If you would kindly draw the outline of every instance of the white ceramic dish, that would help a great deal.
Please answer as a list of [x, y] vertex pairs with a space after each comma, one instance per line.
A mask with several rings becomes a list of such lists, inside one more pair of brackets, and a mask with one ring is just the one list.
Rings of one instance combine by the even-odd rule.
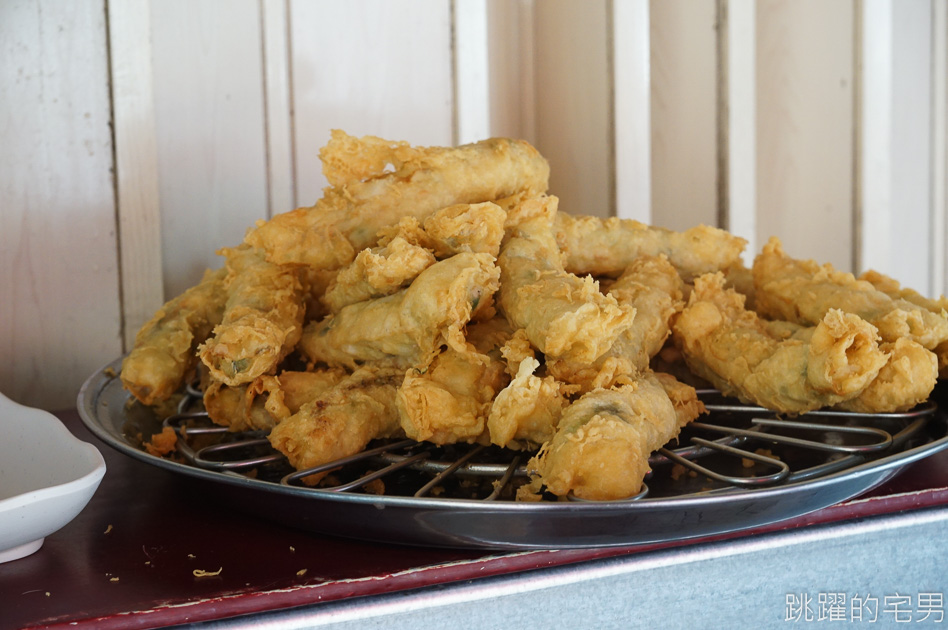
[[0, 563], [16, 560], [35, 552], [42, 546], [45, 537], [59, 530], [79, 514], [93, 496], [106, 470], [104, 459], [95, 447], [74, 437], [63, 423], [50, 413], [18, 404], [0, 394]]

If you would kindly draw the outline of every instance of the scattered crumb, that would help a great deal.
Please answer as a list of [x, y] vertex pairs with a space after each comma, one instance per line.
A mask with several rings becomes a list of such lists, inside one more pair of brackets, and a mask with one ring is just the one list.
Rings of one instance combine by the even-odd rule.
[[189, 553], [187, 557], [190, 559], [194, 559], [197, 557], [193, 554], [191, 554]]
[[222, 571], [222, 567], [215, 572], [202, 570], [203, 569], [196, 569], [192, 572], [194, 576], [199, 578], [206, 577], [211, 577], [220, 575]]
[[289, 548], [291, 553], [295, 553], [295, 551], [296, 551], [294, 546], [290, 546]]
[[117, 374], [114, 369], [115, 368], [110, 367], [106, 367], [103, 371], [103, 372], [107, 377], [114, 378], [118, 375]]
[[295, 574], [298, 576], [303, 576], [307, 573], [307, 569], [303, 568], [305, 569], [302, 569]]
[[169, 426], [165, 426], [160, 433], [154, 434], [149, 441], [144, 443], [145, 450], [151, 455], [161, 457], [174, 451], [177, 443], [177, 435], [174, 429]]
[[375, 479], [362, 486], [366, 493], [380, 496], [385, 494], [385, 485], [382, 479]]
[[[778, 456], [774, 455], [770, 449], [759, 448], [755, 450], [755, 454], [779, 460]], [[756, 461], [746, 458], [742, 458], [742, 466], [745, 468], [751, 468], [755, 465]]]
[[48, 597], [50, 597], [51, 593], [47, 591], [46, 593], [45, 591], [45, 596]]
[[104, 534], [109, 534], [113, 529], [113, 525], [111, 524], [109, 524], [104, 532]]
[[680, 464], [676, 463], [671, 467], [670, 475], [673, 481], [678, 481], [683, 475], [687, 475], [690, 478], [696, 478], [697, 474], [695, 471]]
[[121, 579], [118, 577], [111, 577], [110, 580], [110, 582], [117, 582]]

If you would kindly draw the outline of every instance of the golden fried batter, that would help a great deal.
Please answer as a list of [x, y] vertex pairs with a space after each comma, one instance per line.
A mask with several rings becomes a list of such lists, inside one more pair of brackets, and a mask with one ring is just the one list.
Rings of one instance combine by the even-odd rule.
[[199, 356], [209, 370], [213, 378], [232, 386], [248, 383], [260, 375], [275, 373], [278, 365], [294, 348], [300, 337], [304, 320], [306, 295], [298, 268], [273, 264], [264, 259], [262, 252], [242, 246], [237, 248], [220, 250], [227, 258], [228, 275], [225, 281], [227, 300], [222, 321], [214, 330], [211, 336], [199, 349]]
[[[396, 390], [402, 379], [401, 370], [361, 368], [315, 399], [302, 405], [299, 411], [276, 425], [269, 434], [269, 440], [274, 448], [286, 455], [291, 465], [298, 470], [309, 469], [362, 451], [371, 440], [401, 435], [395, 403]], [[323, 471], [306, 477], [306, 483], [315, 483], [329, 471]]]
[[725, 394], [778, 411], [798, 413], [836, 404], [857, 396], [878, 374], [888, 357], [879, 347], [876, 329], [857, 316], [836, 310], [829, 310], [806, 341], [790, 337], [780, 341], [772, 336], [756, 314], [745, 309], [743, 296], [732, 289], [725, 289], [723, 273], [715, 273], [697, 278], [689, 302], [673, 324], [674, 338], [692, 372], [713, 384]]
[[421, 273], [408, 288], [389, 296], [352, 304], [325, 319], [307, 325], [299, 345], [302, 352], [312, 361], [353, 368], [361, 362], [370, 361], [407, 368], [427, 365], [444, 343], [462, 352], [466, 347], [463, 329], [478, 309], [488, 304], [488, 299], [496, 290], [500, 272], [489, 254], [462, 253], [434, 264]]
[[586, 394], [568, 407], [563, 413], [554, 436], [528, 464], [528, 470], [536, 480], [523, 493], [533, 492], [541, 485], [554, 495], [565, 496], [571, 493], [578, 498], [590, 500], [618, 500], [637, 494], [649, 469], [648, 457], [654, 451], [676, 437], [682, 427], [705, 410], [693, 389], [668, 377], [645, 372], [633, 383], [613, 389], [598, 389]]
[[259, 376], [250, 384], [232, 387], [218, 381], [213, 381], [205, 388], [203, 400], [209, 418], [217, 424], [228, 427], [231, 431], [268, 430], [300, 409], [303, 405], [339, 383], [348, 375], [342, 368], [334, 368], [307, 372], [285, 371], [278, 376], [270, 375]]
[[614, 298], [602, 295], [592, 278], [580, 278], [563, 270], [560, 255], [553, 237], [552, 224], [558, 202], [555, 197], [541, 197], [526, 200], [508, 216], [508, 237], [497, 262], [501, 269], [500, 308], [513, 327], [524, 329], [532, 344], [549, 358], [563, 358], [571, 361], [590, 362], [603, 355], [623, 332], [631, 326], [635, 314], [633, 308], [620, 306]]
[[695, 276], [724, 269], [738, 261], [747, 241], [720, 229], [702, 225], [680, 232], [647, 225], [634, 220], [614, 218], [603, 219], [589, 216], [575, 216], [559, 212], [554, 226], [556, 241], [562, 251], [565, 270], [578, 274], [590, 274], [598, 276], [617, 275], [627, 268], [635, 259], [643, 255], [656, 256], [664, 254], [685, 280], [690, 282]]
[[335, 185], [324, 190], [323, 196], [313, 207], [301, 208], [275, 216], [268, 222], [261, 221], [246, 237], [246, 242], [267, 252], [268, 260], [275, 263], [300, 263], [319, 268], [337, 268], [349, 263], [358, 252], [377, 243], [379, 230], [409, 216], [421, 220], [437, 210], [456, 204], [493, 201], [521, 194], [537, 194], [547, 191], [549, 167], [545, 159], [527, 142], [505, 139], [491, 139], [454, 148], [435, 147], [417, 148], [400, 143], [387, 143], [376, 138], [359, 140], [334, 131], [332, 141], [320, 153], [326, 174]]
[[180, 388], [198, 361], [194, 352], [222, 319], [226, 300], [224, 285], [227, 269], [206, 272], [201, 282], [163, 305], [137, 333], [133, 349], [123, 361], [120, 376], [123, 385], [138, 400], [146, 405], [155, 405], [170, 398]]
[[857, 315], [875, 326], [883, 340], [893, 342], [902, 337], [912, 339], [930, 350], [948, 340], [948, 317], [942, 313], [936, 313], [902, 298], [894, 299], [867, 282], [858, 280], [851, 274], [834, 270], [831, 265], [820, 265], [814, 261], [793, 259], [786, 254], [779, 240], [773, 236], [754, 261], [755, 309], [765, 317], [814, 326], [832, 308]]
[[663, 256], [643, 256], [635, 260], [608, 289], [608, 294], [616, 298], [618, 304], [634, 309], [635, 317], [631, 327], [624, 331], [606, 353], [592, 363], [547, 359], [547, 369], [559, 380], [580, 385], [583, 391], [589, 391], [598, 387], [609, 387], [622, 381], [624, 377], [648, 368], [651, 358], [661, 350], [670, 333], [670, 319], [683, 308], [684, 283], [676, 269]]

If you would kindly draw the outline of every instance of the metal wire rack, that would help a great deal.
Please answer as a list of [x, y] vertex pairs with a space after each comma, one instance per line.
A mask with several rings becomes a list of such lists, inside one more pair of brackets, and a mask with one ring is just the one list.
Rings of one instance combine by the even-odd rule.
[[[688, 425], [676, 441], [651, 454], [650, 471], [640, 493], [624, 501], [745, 491], [809, 480], [836, 473], [910, 447], [937, 410], [931, 401], [905, 413], [871, 414], [837, 411], [816, 411], [789, 419], [763, 408], [736, 403], [713, 390], [701, 390], [700, 395], [710, 414]], [[399, 496], [477, 499], [489, 502], [513, 500], [516, 488], [528, 479], [526, 463], [533, 454], [481, 445], [437, 445], [406, 440], [375, 441], [358, 454], [305, 470], [292, 470], [284, 456], [272, 448], [263, 432], [235, 433], [213, 424], [200, 406], [201, 392], [190, 387], [176, 414], [163, 420], [179, 434], [177, 453], [191, 466], [305, 489], [304, 478], [331, 470], [318, 490], [345, 493], [382, 493]]]

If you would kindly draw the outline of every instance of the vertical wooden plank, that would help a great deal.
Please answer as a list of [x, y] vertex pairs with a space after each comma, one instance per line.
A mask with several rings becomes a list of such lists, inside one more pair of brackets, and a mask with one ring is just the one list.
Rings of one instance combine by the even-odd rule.
[[536, 146], [551, 164], [550, 190], [560, 198], [560, 208], [566, 212], [602, 216], [614, 216], [614, 192], [612, 129], [612, 103], [607, 8], [605, 0], [590, 1], [570, 0], [546, 0], [536, 4]]
[[853, 242], [852, 226], [853, 128], [853, 58], [854, 8], [851, 0], [763, 0], [757, 4], [757, 118], [758, 176], [757, 180], [758, 236], [761, 242], [773, 234], [781, 237], [789, 254], [832, 263], [840, 269], [851, 270]]
[[454, 51], [455, 116], [456, 144], [466, 144], [490, 137], [490, 106], [491, 100], [489, 75], [488, 20], [487, 0], [452, 0], [453, 13]]
[[108, 15], [115, 159], [116, 197], [118, 213], [121, 270], [124, 343], [126, 350], [131, 348], [137, 331], [163, 303], [161, 231], [151, 58], [150, 14], [147, 0], [110, 3]]
[[929, 0], [870, 0], [865, 3], [863, 53], [863, 101], [864, 121], [862, 136], [864, 173], [862, 187], [862, 256], [859, 267], [877, 269], [924, 293], [932, 292], [931, 271], [931, 195], [932, 99], [931, 82], [931, 5]]
[[290, 210], [296, 206], [294, 179], [290, 90], [289, 46], [289, 18], [286, 0], [261, 0], [261, 8], [264, 67], [264, 95], [266, 122], [266, 140], [268, 199], [268, 216]]
[[727, 195], [726, 222], [723, 227], [748, 241], [744, 257], [746, 264], [751, 264], [758, 247], [757, 236], [756, 172], [757, 149], [756, 142], [756, 13], [754, 0], [726, 0], [726, 28], [724, 34], [726, 38], [726, 84], [718, 89], [725, 90], [726, 107]]
[[651, 104], [652, 148], [652, 219], [655, 224], [675, 229], [685, 229], [699, 223], [718, 225], [718, 159], [717, 136], [718, 122], [716, 0], [651, 0], [652, 99]]
[[370, 0], [356, 3], [320, 0], [291, 3], [291, 53], [298, 197], [301, 204], [310, 205], [317, 200], [326, 184], [318, 157], [318, 150], [329, 138], [331, 129], [338, 128], [357, 136], [370, 134], [393, 140], [403, 140], [422, 145], [448, 145], [454, 140], [450, 0]]
[[490, 90], [490, 115], [491, 135], [524, 139], [532, 143], [536, 143], [535, 100], [534, 0], [488, 0], [488, 55]]
[[0, 390], [18, 402], [47, 409], [73, 407], [80, 384], [95, 370], [121, 353], [119, 286], [112, 165], [105, 6], [101, 0], [79, 2], [11, 1], [0, 3], [0, 129], [4, 129], [0, 165], [0, 297]]
[[932, 92], [932, 234], [932, 296], [948, 293], [948, 258], [946, 252], [948, 241], [948, 171], [948, 4], [935, 0], [932, 4]]
[[621, 0], [612, 4], [613, 10], [612, 20], [614, 107], [616, 215], [648, 223], [652, 222], [651, 201], [652, 192], [651, 147], [651, 94], [650, 15], [649, 0]]
[[219, 266], [222, 260], [214, 254], [217, 248], [240, 244], [247, 228], [267, 214], [268, 200], [260, 6], [257, 0], [169, 0], [151, 3], [154, 86], [162, 223], [164, 285], [165, 297], [172, 297], [197, 282], [206, 268]]

